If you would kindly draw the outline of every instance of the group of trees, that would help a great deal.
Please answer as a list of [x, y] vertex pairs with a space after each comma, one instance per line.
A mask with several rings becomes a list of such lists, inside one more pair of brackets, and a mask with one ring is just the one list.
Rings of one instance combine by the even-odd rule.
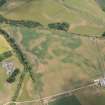
[[105, 32], [104, 33], [103, 31], [102, 36], [105, 37]]
[[20, 26], [21, 27], [22, 26], [30, 28], [33, 28], [38, 27], [43, 25], [38, 22], [33, 21], [29, 20], [15, 20], [7, 19], [1, 15], [0, 16], [0, 23], [3, 23], [15, 26]]
[[6, 59], [7, 58], [11, 57], [12, 56], [12, 52], [10, 51], [6, 51], [8, 52], [4, 52], [3, 54], [0, 54], [0, 62]]
[[0, 6], [3, 6], [7, 1], [8, 0], [0, 0]]
[[59, 30], [68, 31], [69, 27], [69, 24], [66, 22], [61, 22], [63, 23], [57, 22], [59, 23], [54, 23], [48, 24], [48, 26], [50, 29], [54, 29]]
[[5, 23], [10, 25], [17, 26], [22, 26], [30, 28], [34, 28], [39, 26], [43, 26], [38, 22], [28, 20], [24, 21], [26, 20], [8, 20], [6, 21], [5, 22]]
[[19, 69], [15, 69], [12, 73], [7, 79], [6, 81], [9, 83], [13, 83], [16, 79], [16, 78], [20, 71]]

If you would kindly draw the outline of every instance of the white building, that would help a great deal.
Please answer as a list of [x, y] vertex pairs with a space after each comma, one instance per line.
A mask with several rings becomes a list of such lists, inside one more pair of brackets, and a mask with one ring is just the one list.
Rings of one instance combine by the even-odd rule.
[[6, 71], [7, 74], [11, 74], [15, 69], [14, 63], [9, 61], [4, 61], [3, 63], [2, 61], [2, 66]]
[[105, 77], [103, 78], [102, 78], [94, 80], [94, 83], [96, 83], [96, 85], [100, 85], [101, 87], [105, 87]]

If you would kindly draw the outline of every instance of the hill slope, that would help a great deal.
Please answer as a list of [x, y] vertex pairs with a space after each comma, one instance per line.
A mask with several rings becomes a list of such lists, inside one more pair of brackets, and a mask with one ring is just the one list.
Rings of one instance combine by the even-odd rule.
[[42, 0], [9, 0], [5, 5], [0, 8], [0, 13], [4, 16], [10, 19], [25, 20], [29, 20], [40, 21], [41, 23], [46, 25], [47, 24], [53, 22], [65, 21], [71, 24], [71, 28], [70, 31], [84, 33], [100, 33], [104, 31], [105, 15], [105, 13], [101, 10], [99, 6], [96, 2], [97, 1], [91, 0], [44, 0], [46, 1]]

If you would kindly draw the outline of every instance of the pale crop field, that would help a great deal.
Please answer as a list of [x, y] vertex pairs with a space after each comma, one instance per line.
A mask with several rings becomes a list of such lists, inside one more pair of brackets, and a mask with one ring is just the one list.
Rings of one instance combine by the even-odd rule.
[[11, 48], [8, 43], [4, 38], [4, 36], [3, 38], [0, 34], [0, 53], [2, 53], [6, 51], [11, 50]]

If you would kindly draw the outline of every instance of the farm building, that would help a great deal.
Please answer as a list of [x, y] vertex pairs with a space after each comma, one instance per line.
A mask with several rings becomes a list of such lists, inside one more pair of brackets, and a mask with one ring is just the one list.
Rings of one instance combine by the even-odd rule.
[[9, 61], [4, 61], [3, 63], [2, 61], [2, 66], [6, 71], [7, 74], [11, 74], [15, 69], [15, 66], [13, 62]]

